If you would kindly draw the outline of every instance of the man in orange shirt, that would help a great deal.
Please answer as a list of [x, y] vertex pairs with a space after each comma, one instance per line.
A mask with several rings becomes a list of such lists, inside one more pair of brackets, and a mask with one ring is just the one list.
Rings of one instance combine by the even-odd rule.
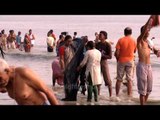
[[133, 30], [129, 27], [128, 27], [124, 29], [124, 34], [125, 36], [119, 39], [117, 44], [116, 46], [116, 50], [115, 55], [117, 59], [118, 62], [117, 67], [117, 74], [116, 91], [116, 96], [118, 101], [120, 101], [120, 100], [119, 96], [118, 98], [120, 87], [121, 84], [123, 79], [124, 73], [126, 73], [126, 80], [128, 81], [127, 88], [128, 96], [130, 97], [132, 93], [132, 76], [131, 74], [133, 65], [134, 55], [135, 51], [136, 53], [136, 43], [134, 39], [134, 38], [131, 37], [132, 31]]

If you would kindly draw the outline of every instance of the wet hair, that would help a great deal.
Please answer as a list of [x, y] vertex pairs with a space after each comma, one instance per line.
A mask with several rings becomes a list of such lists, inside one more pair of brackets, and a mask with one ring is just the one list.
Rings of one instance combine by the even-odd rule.
[[18, 33], [19, 34], [21, 34], [20, 30]]
[[9, 33], [11, 33], [11, 30], [9, 30]]
[[33, 30], [31, 29], [29, 29], [29, 32]]
[[86, 46], [90, 48], [91, 49], [93, 49], [95, 47], [95, 43], [92, 41], [88, 41]]
[[49, 32], [53, 33], [53, 32], [52, 28]]
[[60, 36], [59, 34], [59, 39], [61, 39], [65, 36], [61, 34]]
[[5, 30], [4, 29], [0, 32], [3, 34], [4, 34]]
[[77, 32], [74, 32], [74, 35], [77, 35]]
[[0, 58], [0, 72], [3, 72], [7, 69], [9, 69], [9, 65], [8, 64], [5, 60]]
[[86, 44], [88, 41], [88, 36], [81, 36], [81, 39], [85, 41]]
[[67, 35], [64, 40], [65, 42], [69, 40], [70, 39], [71, 39], [73, 38], [69, 35]]
[[65, 36], [68, 35], [68, 32], [61, 32], [61, 34]]
[[132, 33], [132, 29], [130, 27], [126, 27], [124, 30], [124, 34], [125, 36], [133, 34]]
[[49, 30], [49, 32], [47, 34], [48, 37], [52, 34]]
[[95, 36], [98, 35], [97, 31], [96, 33], [95, 31]]
[[104, 38], [107, 39], [107, 32], [105, 31], [100, 31], [100, 34], [102, 34], [106, 37]]
[[15, 30], [10, 30], [9, 32], [10, 34], [15, 32], [13, 31]]

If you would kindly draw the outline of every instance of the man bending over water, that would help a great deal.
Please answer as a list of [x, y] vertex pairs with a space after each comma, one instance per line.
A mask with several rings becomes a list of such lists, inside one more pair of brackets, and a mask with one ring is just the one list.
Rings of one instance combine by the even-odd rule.
[[51, 105], [58, 105], [58, 101], [55, 96], [54, 94], [42, 81], [31, 69], [23, 67], [10, 67], [5, 60], [1, 59], [0, 60], [0, 92], [5, 93], [3, 92], [8, 92], [8, 95], [16, 101], [18, 105], [46, 105], [46, 101], [49, 101]]

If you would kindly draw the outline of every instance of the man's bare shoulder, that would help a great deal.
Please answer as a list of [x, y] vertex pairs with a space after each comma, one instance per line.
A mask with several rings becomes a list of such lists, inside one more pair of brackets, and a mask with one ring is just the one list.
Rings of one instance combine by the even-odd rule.
[[29, 68], [25, 67], [24, 67], [16, 67], [16, 72], [20, 73], [21, 74], [26, 74], [34, 72]]
[[27, 80], [31, 81], [36, 79], [40, 80], [40, 78], [38, 74], [31, 69], [27, 67], [17, 67], [16, 69], [16, 73], [26, 80], [29, 81]]

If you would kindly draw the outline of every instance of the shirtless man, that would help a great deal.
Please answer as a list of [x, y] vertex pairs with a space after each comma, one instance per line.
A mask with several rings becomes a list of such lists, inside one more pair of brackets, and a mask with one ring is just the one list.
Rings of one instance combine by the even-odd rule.
[[32, 34], [32, 29], [30, 29], [29, 32], [29, 34], [28, 34], [31, 41], [31, 47], [33, 47], [35, 43], [35, 37], [33, 33]]
[[9, 67], [9, 66], [6, 61], [5, 61], [2, 59], [0, 59], [0, 92], [5, 93], [3, 92], [8, 92], [8, 95], [16, 101], [18, 105], [47, 105], [46, 101], [49, 101], [51, 105], [58, 105], [58, 102], [54, 94], [42, 81], [33, 71], [28, 68], [20, 67]]
[[[140, 95], [140, 104], [143, 105], [145, 104], [148, 98], [148, 97], [152, 90], [153, 79], [152, 74], [152, 70], [150, 60], [150, 53], [151, 49], [149, 48], [148, 39], [149, 34], [149, 30], [144, 31], [144, 26], [141, 29], [141, 34], [138, 38], [137, 41], [137, 45], [139, 61], [136, 68], [137, 79], [138, 91]], [[153, 51], [157, 56], [158, 57], [160, 57], [159, 54], [159, 50], [155, 49], [155, 48], [154, 46]], [[144, 32], [144, 35], [143, 33]]]
[[7, 50], [7, 34], [5, 34], [5, 30], [3, 30], [1, 31], [2, 35], [2, 48], [3, 50]]
[[17, 48], [15, 46], [16, 36], [14, 32], [14, 30], [10, 30], [9, 33], [8, 38], [7, 36], [8, 45], [8, 49], [12, 48], [13, 49]]

